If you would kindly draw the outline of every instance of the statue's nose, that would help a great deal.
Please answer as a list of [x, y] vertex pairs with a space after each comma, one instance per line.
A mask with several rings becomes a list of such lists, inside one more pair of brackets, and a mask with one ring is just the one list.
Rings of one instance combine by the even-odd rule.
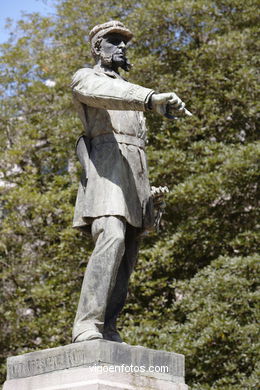
[[118, 46], [119, 48], [123, 48], [123, 50], [126, 46], [125, 42], [123, 41], [122, 40]]

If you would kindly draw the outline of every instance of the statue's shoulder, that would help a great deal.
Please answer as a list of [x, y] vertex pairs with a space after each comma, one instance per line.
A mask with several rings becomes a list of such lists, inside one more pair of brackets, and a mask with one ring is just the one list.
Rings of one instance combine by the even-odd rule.
[[82, 81], [91, 75], [95, 73], [94, 69], [91, 67], [85, 67], [76, 71], [72, 77], [72, 81], [71, 86], [73, 87], [78, 83], [81, 81]]

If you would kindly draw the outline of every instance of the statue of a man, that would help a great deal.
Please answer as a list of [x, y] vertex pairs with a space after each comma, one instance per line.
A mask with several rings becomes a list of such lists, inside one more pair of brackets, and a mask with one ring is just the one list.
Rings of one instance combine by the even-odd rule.
[[77, 71], [73, 77], [72, 86], [74, 100], [85, 130], [85, 135], [79, 138], [77, 145], [77, 153], [84, 169], [84, 173], [79, 187], [74, 216], [74, 227], [85, 229], [90, 228], [95, 245], [94, 250], [89, 260], [85, 274], [73, 330], [73, 342], [102, 338], [113, 341], [122, 342], [116, 327], [116, 321], [119, 313], [123, 307], [126, 299], [129, 279], [137, 258], [140, 233], [153, 225], [154, 221], [152, 200], [147, 171], [147, 165], [145, 153], [146, 129], [143, 112], [151, 110], [171, 118], [172, 113], [176, 112], [190, 114], [175, 93], [156, 94], [153, 90], [130, 83], [120, 76], [119, 67], [127, 71], [132, 67], [126, 57], [126, 46], [134, 34], [119, 21], [111, 21], [94, 27], [90, 33], [90, 39], [92, 54], [96, 62], [94, 68], [84, 68]]

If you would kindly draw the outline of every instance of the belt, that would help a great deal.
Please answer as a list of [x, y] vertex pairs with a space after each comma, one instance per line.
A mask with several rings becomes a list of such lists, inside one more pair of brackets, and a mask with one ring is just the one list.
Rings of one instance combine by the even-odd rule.
[[112, 133], [114, 134], [105, 134], [99, 135], [90, 140], [92, 145], [96, 145], [106, 143], [112, 143], [110, 142], [120, 143], [137, 146], [138, 147], [142, 149], [146, 148], [145, 147], [145, 140], [136, 137], [123, 134], [118, 134]]

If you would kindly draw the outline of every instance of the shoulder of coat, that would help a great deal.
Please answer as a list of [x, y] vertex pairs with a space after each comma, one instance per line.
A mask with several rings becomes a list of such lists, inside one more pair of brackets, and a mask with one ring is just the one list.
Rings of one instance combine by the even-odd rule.
[[79, 82], [89, 75], [89, 74], [93, 74], [95, 71], [94, 72], [93, 68], [87, 67], [83, 68], [82, 68], [76, 71], [74, 75], [72, 77], [71, 87], [73, 87]]

